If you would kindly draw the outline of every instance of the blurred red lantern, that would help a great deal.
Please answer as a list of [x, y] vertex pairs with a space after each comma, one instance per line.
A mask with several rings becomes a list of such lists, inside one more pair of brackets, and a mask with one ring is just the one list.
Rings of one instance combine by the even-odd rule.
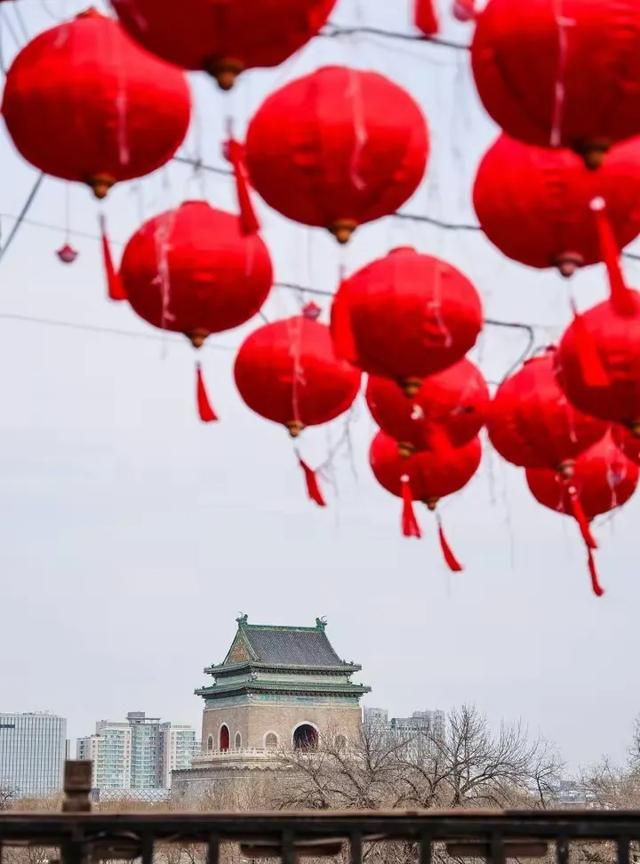
[[23, 157], [45, 173], [64, 179], [88, 183], [98, 198], [104, 197], [114, 183], [148, 174], [167, 162], [185, 138], [190, 121], [190, 95], [185, 76], [181, 71], [141, 49], [127, 36], [118, 23], [90, 9], [73, 20], [41, 33], [21, 50], [7, 73], [2, 110], [9, 133]]
[[601, 438], [606, 433], [606, 424], [575, 409], [569, 402], [555, 379], [553, 366], [556, 349], [548, 348], [544, 355], [528, 360], [519, 371], [505, 380], [497, 390], [491, 407], [487, 424], [490, 440], [497, 451], [508, 461], [515, 465], [530, 468], [547, 468], [567, 476], [571, 476], [575, 460], [581, 452]]
[[[329, 329], [317, 320], [320, 310], [315, 304], [308, 304], [301, 315], [264, 325], [248, 336], [239, 348], [234, 367], [235, 381], [241, 397], [252, 410], [269, 420], [286, 426], [291, 436], [295, 439], [306, 426], [323, 424], [336, 418], [351, 406], [360, 388], [361, 373], [335, 355]], [[324, 505], [314, 474], [298, 456], [305, 473], [309, 495], [317, 503]]]
[[640, 0], [620, 0], [603, 4], [592, 0], [532, 0], [516, 3], [511, 0], [491, 0], [479, 16], [472, 51], [473, 72], [481, 100], [489, 113], [507, 134], [533, 145], [568, 147], [581, 154], [590, 167], [596, 167], [611, 144], [640, 133]]
[[[403, 500], [402, 529], [404, 536], [421, 537], [421, 531], [413, 510], [413, 502], [422, 501], [434, 512], [440, 499], [462, 489], [471, 479], [477, 471], [481, 462], [482, 450], [479, 438], [475, 438], [461, 447], [442, 446], [416, 453], [407, 458], [400, 457], [396, 440], [380, 431], [374, 438], [370, 448], [369, 459], [375, 478], [386, 490]], [[452, 552], [444, 533], [439, 513], [437, 513], [438, 535], [445, 560], [451, 570], [458, 571], [463, 569]]]
[[590, 204], [597, 195], [606, 199], [609, 218], [618, 250], [632, 241], [640, 231], [640, 138], [614, 146], [600, 172], [589, 172], [576, 154], [566, 149], [553, 150], [529, 146], [502, 134], [482, 158], [476, 177], [473, 196], [475, 208], [482, 228], [490, 241], [509, 257], [526, 265], [542, 268], [556, 266], [564, 276], [571, 276], [576, 268], [602, 261], [602, 249]]
[[423, 380], [421, 387], [412, 400], [408, 399], [396, 383], [389, 379], [376, 376], [369, 376], [366, 399], [373, 418], [384, 432], [399, 442], [400, 454], [405, 456], [413, 452], [437, 447], [442, 435], [453, 446], [461, 446], [475, 438], [485, 422], [489, 405], [489, 391], [483, 375], [475, 365], [465, 358], [449, 368]]
[[391, 214], [413, 194], [424, 174], [429, 148], [426, 122], [418, 105], [406, 91], [378, 73], [337, 66], [327, 66], [291, 82], [266, 98], [249, 125], [246, 141], [247, 166], [254, 187], [269, 205], [287, 217], [303, 224], [328, 228], [340, 242], [345, 243], [358, 225]]
[[334, 300], [332, 311], [332, 331], [338, 353], [368, 373], [397, 380], [409, 396], [415, 396], [424, 377], [437, 373], [459, 361], [474, 345], [482, 326], [482, 305], [477, 292], [468, 278], [447, 262], [419, 253], [409, 247], [401, 247], [362, 268], [342, 283]]
[[[618, 449], [611, 435], [607, 434], [599, 441], [579, 455], [576, 460], [574, 475], [569, 485], [556, 473], [547, 469], [527, 469], [526, 476], [529, 487], [537, 501], [548, 508], [576, 518], [576, 497], [579, 503], [578, 513], [582, 513], [585, 520], [589, 523], [597, 516], [621, 506], [629, 500], [637, 488], [639, 471], [637, 466]], [[589, 565], [594, 593], [600, 596], [603, 592], [598, 580], [592, 550], [596, 545], [589, 532], [587, 545], [589, 549]], [[580, 526], [584, 537], [584, 526]]]
[[[205, 201], [186, 201], [174, 210], [167, 211], [147, 221], [129, 240], [123, 254], [119, 276], [126, 297], [137, 314], [157, 328], [185, 334], [196, 349], [200, 348], [209, 335], [231, 329], [247, 321], [257, 313], [267, 298], [272, 284], [272, 267], [268, 249], [257, 234], [243, 234], [240, 221], [236, 216], [210, 207]], [[202, 420], [216, 419], [207, 403], [200, 374], [198, 380], [198, 401]]]
[[630, 305], [626, 310], [608, 300], [577, 316], [562, 337], [555, 364], [558, 381], [570, 401], [577, 409], [607, 421], [618, 423], [630, 429], [634, 435], [640, 436], [640, 299], [637, 292], [627, 290]]
[[120, 19], [130, 34], [148, 49], [166, 60], [184, 68], [209, 72], [224, 90], [231, 88], [238, 74], [249, 68], [277, 66], [309, 41], [325, 23], [337, 0], [250, 0], [187, 0], [181, 4], [172, 0], [110, 0]]

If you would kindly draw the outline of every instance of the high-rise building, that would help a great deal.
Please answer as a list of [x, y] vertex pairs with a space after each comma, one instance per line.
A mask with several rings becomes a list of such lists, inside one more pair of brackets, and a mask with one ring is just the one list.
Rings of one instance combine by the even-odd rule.
[[162, 723], [159, 718], [147, 717], [144, 712], [129, 712], [125, 721], [98, 721], [95, 734], [78, 740], [77, 753], [78, 758], [91, 760], [93, 764], [92, 786], [97, 790], [145, 790], [167, 788], [171, 785], [171, 771], [190, 767], [193, 755], [199, 749], [194, 729], [182, 724]]
[[370, 727], [383, 728], [400, 735], [411, 734], [419, 732], [428, 732], [435, 737], [443, 738], [445, 734], [445, 713], [440, 710], [434, 710], [414, 711], [410, 717], [389, 719], [388, 712], [385, 708], [365, 707], [364, 712], [364, 723]]
[[54, 794], [62, 789], [64, 764], [66, 748], [66, 719], [55, 715], [31, 713], [18, 714], [0, 713], [0, 787], [18, 797], [41, 797]]

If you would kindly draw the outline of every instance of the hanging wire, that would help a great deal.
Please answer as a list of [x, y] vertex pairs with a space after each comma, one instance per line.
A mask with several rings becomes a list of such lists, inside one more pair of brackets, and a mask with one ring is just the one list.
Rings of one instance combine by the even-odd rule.
[[9, 234], [5, 243], [0, 249], [0, 260], [1, 262], [11, 245], [17, 234], [38, 193], [46, 174], [40, 173], [35, 182], [23, 205]]

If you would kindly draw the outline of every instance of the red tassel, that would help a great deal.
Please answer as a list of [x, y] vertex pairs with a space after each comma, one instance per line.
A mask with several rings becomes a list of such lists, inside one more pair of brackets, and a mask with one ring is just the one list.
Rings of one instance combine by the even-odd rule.
[[110, 248], [110, 245], [106, 230], [106, 222], [104, 214], [100, 213], [99, 219], [104, 267], [107, 282], [108, 294], [109, 299], [113, 301], [122, 301], [127, 299], [123, 284], [114, 264]]
[[196, 389], [198, 413], [201, 421], [206, 423], [218, 421], [218, 417], [212, 407], [208, 396], [201, 368], [200, 363], [196, 363]]
[[316, 474], [302, 458], [298, 455], [298, 462], [304, 473], [305, 480], [309, 499], [313, 501], [320, 507], [325, 507], [326, 503], [319, 486]]
[[598, 197], [592, 200], [590, 205], [595, 217], [600, 246], [601, 255], [608, 271], [610, 287], [610, 300], [617, 313], [623, 316], [633, 315], [636, 311], [636, 305], [634, 293], [626, 286], [619, 259], [619, 248], [610, 222], [607, 215], [605, 199]]
[[581, 374], [587, 386], [595, 388], [608, 387], [610, 383], [608, 374], [602, 363], [598, 350], [585, 325], [583, 317], [577, 311], [572, 300], [572, 307], [574, 315], [573, 329], [578, 359], [581, 367]]
[[604, 590], [600, 584], [593, 553], [590, 548], [588, 551], [588, 566], [591, 579], [591, 584], [593, 592], [597, 597], [601, 597], [605, 594]]
[[570, 510], [571, 514], [578, 524], [583, 539], [588, 549], [597, 549], [598, 545], [590, 530], [591, 529], [575, 486], [570, 481], [566, 487]]
[[231, 164], [233, 168], [237, 194], [240, 220], [243, 233], [248, 235], [257, 233], [260, 227], [251, 199], [250, 186], [244, 156], [244, 145], [230, 137], [224, 144], [224, 156]]
[[415, 0], [414, 19], [415, 26], [427, 36], [431, 36], [437, 34], [439, 30], [439, 25], [435, 7], [435, 0]]
[[413, 504], [413, 498], [411, 489], [409, 476], [405, 474], [401, 478], [401, 487], [403, 504], [402, 513], [402, 530], [403, 536], [421, 538], [421, 530], [414, 511]]
[[351, 326], [350, 314], [345, 290], [340, 286], [335, 294], [331, 310], [330, 329], [335, 352], [338, 358], [345, 360], [353, 365], [357, 365], [357, 350]]
[[442, 524], [442, 521], [439, 513], [436, 513], [436, 517], [438, 526], [438, 534], [441, 548], [446, 564], [452, 572], [460, 572], [464, 569], [454, 554], [446, 538]]

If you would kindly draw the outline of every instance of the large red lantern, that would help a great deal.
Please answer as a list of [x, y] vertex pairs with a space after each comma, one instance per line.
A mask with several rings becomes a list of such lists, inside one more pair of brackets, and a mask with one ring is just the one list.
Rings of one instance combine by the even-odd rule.
[[441, 371], [459, 361], [474, 345], [482, 326], [482, 305], [477, 292], [466, 276], [446, 262], [428, 255], [420, 254], [410, 247], [401, 247], [364, 267], [342, 283], [336, 295], [332, 310], [332, 331], [339, 353], [368, 373], [390, 378], [400, 382], [408, 396], [415, 396], [424, 377]]
[[374, 476], [387, 491], [403, 500], [402, 529], [404, 536], [421, 538], [421, 531], [413, 509], [413, 502], [424, 502], [430, 510], [436, 511], [439, 539], [446, 564], [454, 571], [462, 570], [446, 539], [440, 516], [436, 509], [439, 500], [460, 490], [468, 483], [477, 471], [481, 462], [482, 450], [479, 438], [475, 438], [461, 447], [442, 446], [416, 453], [404, 459], [398, 452], [397, 441], [380, 431], [373, 440], [370, 448], [369, 459]]
[[206, 71], [215, 77], [222, 89], [230, 89], [239, 73], [249, 68], [277, 66], [310, 40], [326, 22], [337, 0], [208, 0], [188, 0], [179, 4], [172, 0], [110, 0], [123, 25], [144, 46], [166, 60], [188, 69]]
[[449, 368], [425, 379], [413, 399], [408, 399], [396, 383], [389, 379], [376, 376], [369, 377], [366, 393], [367, 403], [374, 419], [383, 431], [399, 442], [400, 454], [406, 456], [413, 452], [438, 447], [443, 436], [450, 446], [460, 447], [475, 438], [485, 422], [489, 404], [489, 391], [483, 375], [475, 365], [465, 358]]
[[358, 225], [391, 214], [410, 197], [420, 183], [425, 170], [429, 147], [426, 122], [419, 107], [409, 93], [379, 73], [329, 65], [287, 84], [267, 98], [250, 122], [246, 140], [247, 165], [253, 185], [269, 205], [287, 217], [303, 224], [328, 228], [340, 242], [346, 242]]
[[[626, 503], [634, 493], [638, 483], [639, 469], [617, 447], [611, 435], [607, 435], [576, 458], [574, 475], [568, 487], [565, 479], [549, 469], [527, 469], [526, 476], [530, 490], [538, 502], [551, 509], [578, 519], [583, 518], [588, 523], [601, 514], [606, 513]], [[587, 526], [580, 526], [589, 551], [588, 559], [594, 593], [600, 596], [603, 592], [598, 580], [592, 551], [596, 545]], [[578, 514], [582, 514], [581, 518], [576, 517], [576, 498], [579, 503]]]
[[478, 20], [472, 48], [473, 71], [480, 97], [490, 115], [511, 136], [533, 145], [568, 147], [581, 154], [590, 167], [597, 167], [610, 144], [640, 134], [640, 0], [619, 0], [601, 3], [590, 0], [527, 0], [521, 3], [510, 0], [491, 0]]
[[[301, 315], [267, 324], [256, 330], [245, 339], [237, 354], [234, 370], [236, 384], [241, 397], [252, 410], [267, 419], [285, 426], [292, 438], [297, 438], [305, 427], [326, 423], [340, 416], [351, 406], [360, 388], [360, 372], [336, 356], [328, 327], [317, 320], [321, 309], [314, 304], [308, 304]], [[309, 495], [318, 504], [324, 504], [315, 476], [309, 467], [298, 457], [305, 473]]]
[[[145, 222], [129, 240], [123, 254], [119, 276], [124, 293], [136, 313], [157, 328], [185, 334], [196, 349], [200, 348], [209, 335], [231, 329], [247, 321], [257, 313], [268, 296], [272, 283], [272, 264], [267, 248], [257, 234], [245, 235], [239, 218], [229, 213], [213, 209], [206, 201], [186, 201], [174, 210], [167, 211]], [[208, 404], [198, 366], [198, 402], [202, 420], [216, 419]]]
[[571, 276], [576, 268], [602, 261], [602, 248], [590, 204], [596, 196], [606, 199], [609, 220], [619, 250], [640, 234], [640, 138], [616, 145], [599, 172], [589, 172], [579, 157], [567, 148], [553, 150], [525, 145], [502, 134], [482, 158], [476, 177], [473, 196], [475, 209], [482, 228], [489, 239], [507, 256], [521, 263], [538, 268], [557, 267], [564, 276]]
[[503, 382], [495, 394], [487, 423], [490, 440], [498, 452], [508, 461], [515, 465], [530, 468], [548, 468], [567, 477], [571, 476], [575, 461], [581, 452], [601, 438], [606, 431], [606, 424], [579, 411], [571, 405], [555, 379], [553, 366], [556, 349], [548, 349], [544, 355], [528, 360], [521, 369]]
[[149, 54], [128, 37], [118, 23], [91, 9], [71, 21], [41, 33], [22, 49], [7, 72], [2, 111], [9, 132], [17, 148], [25, 159], [46, 173], [64, 179], [88, 183], [98, 198], [104, 196], [115, 182], [145, 175], [167, 163], [185, 138], [190, 121], [190, 96], [185, 76], [180, 70]]

